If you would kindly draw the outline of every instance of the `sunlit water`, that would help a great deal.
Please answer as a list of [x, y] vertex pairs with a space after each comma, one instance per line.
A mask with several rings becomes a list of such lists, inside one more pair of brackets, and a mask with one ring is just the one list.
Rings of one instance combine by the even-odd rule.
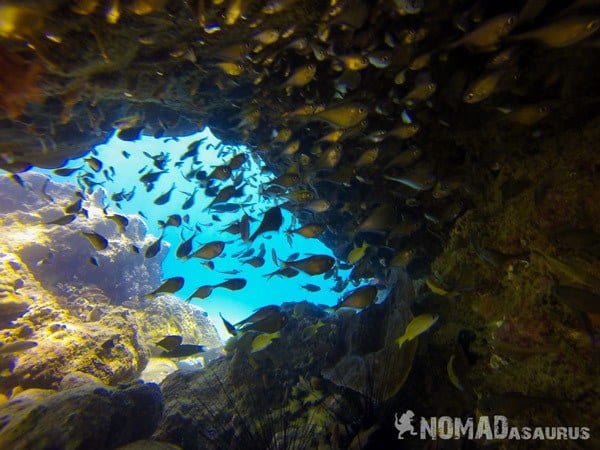
[[[294, 234], [291, 247], [284, 231], [292, 227], [292, 215], [283, 209], [284, 224], [278, 233], [272, 232], [259, 236], [252, 244], [243, 242], [240, 236], [222, 232], [229, 224], [242, 217], [242, 210], [229, 213], [218, 213], [205, 209], [214, 198], [205, 196], [203, 188], [198, 189], [193, 206], [183, 211], [182, 206], [198, 183], [193, 177], [191, 182], [184, 177], [192, 167], [193, 158], [187, 158], [179, 168], [175, 166], [181, 155], [186, 152], [190, 143], [202, 138], [207, 138], [200, 147], [198, 159], [202, 163], [193, 166], [210, 173], [214, 167], [226, 163], [235, 153], [246, 152], [246, 147], [224, 147], [206, 128], [203, 132], [176, 140], [144, 137], [136, 142], [126, 142], [114, 137], [105, 144], [96, 147], [96, 157], [102, 161], [104, 169], [114, 168], [114, 177], [109, 170], [109, 180], [100, 172], [95, 175], [95, 181], [103, 182], [102, 186], [107, 192], [106, 205], [115, 211], [130, 214], [144, 214], [149, 233], [157, 237], [162, 233], [158, 220], [164, 220], [171, 214], [190, 215], [189, 224], [178, 228], [168, 227], [163, 240], [172, 244], [163, 264], [163, 278], [181, 276], [185, 277], [185, 285], [176, 295], [182, 299], [189, 297], [199, 286], [218, 284], [229, 278], [239, 277], [247, 279], [247, 287], [238, 291], [215, 289], [207, 299], [193, 299], [192, 303], [205, 309], [216, 325], [221, 337], [227, 338], [227, 333], [219, 317], [219, 312], [232, 323], [240, 321], [262, 305], [305, 300], [320, 304], [335, 305], [343, 294], [330, 290], [335, 284], [334, 277], [327, 279], [323, 276], [310, 276], [300, 272], [295, 278], [264, 277], [278, 269], [272, 258], [273, 248], [278, 257], [285, 260], [291, 253], [300, 252], [300, 257], [310, 254], [333, 254], [319, 239], [308, 239]], [[275, 177], [269, 172], [262, 174], [260, 163], [249, 157], [244, 166], [244, 195], [230, 200], [229, 203], [243, 203], [245, 212], [257, 221], [251, 223], [251, 233], [257, 228], [264, 212], [278, 203], [282, 203], [287, 199], [268, 199], [259, 194], [259, 186]], [[193, 251], [209, 241], [220, 240], [227, 242], [224, 253], [213, 260], [216, 267], [212, 270], [195, 257], [187, 260], [177, 259], [175, 252], [182, 239], [187, 239], [194, 233], [196, 224], [201, 230], [194, 239]], [[158, 171], [153, 162], [144, 152], [153, 156], [164, 152], [169, 155], [168, 172], [161, 176], [148, 193], [139, 178], [149, 170]], [[260, 269], [240, 262], [242, 258], [234, 256], [254, 246], [256, 255], [261, 244], [266, 246], [265, 263]], [[77, 184], [78, 172], [69, 177], [58, 177], [50, 170], [34, 169], [49, 176], [56, 182]], [[116, 202], [110, 198], [114, 193], [131, 191], [135, 186], [135, 194], [131, 200]], [[154, 200], [172, 187], [174, 182], [176, 186], [168, 203], [161, 205], [154, 204]], [[82, 165], [87, 172], [93, 172], [82, 160], [72, 160], [65, 167], [78, 167]], [[303, 288], [308, 283], [320, 286], [321, 291], [311, 292]], [[220, 188], [231, 184], [231, 180], [216, 181], [215, 186]], [[339, 271], [340, 276], [348, 277], [348, 272]], [[237, 274], [225, 273], [237, 270]]]

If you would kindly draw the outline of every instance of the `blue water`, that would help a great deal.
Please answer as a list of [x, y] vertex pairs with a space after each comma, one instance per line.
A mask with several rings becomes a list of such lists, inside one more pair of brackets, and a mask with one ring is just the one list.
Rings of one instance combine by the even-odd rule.
[[[228, 338], [227, 333], [219, 317], [219, 312], [232, 323], [240, 321], [262, 305], [305, 300], [320, 304], [335, 305], [343, 294], [330, 290], [335, 284], [335, 277], [325, 280], [324, 275], [310, 276], [302, 273], [291, 279], [275, 277], [268, 279], [263, 276], [278, 269], [272, 259], [272, 249], [276, 250], [277, 256], [284, 260], [294, 252], [300, 252], [300, 258], [308, 254], [333, 254], [319, 239], [308, 239], [294, 234], [291, 247], [284, 232], [292, 225], [292, 215], [283, 209], [284, 222], [279, 233], [270, 232], [258, 237], [252, 244], [243, 242], [240, 236], [222, 232], [229, 224], [242, 217], [242, 210], [231, 213], [216, 213], [204, 209], [213, 199], [205, 196], [203, 187], [198, 190], [193, 208], [182, 210], [182, 205], [197, 184], [196, 180], [188, 181], [183, 175], [190, 171], [193, 158], [186, 159], [182, 167], [174, 166], [191, 142], [206, 137], [199, 150], [200, 167], [209, 174], [216, 165], [225, 164], [236, 153], [247, 151], [245, 147], [227, 148], [227, 155], [218, 155], [222, 148], [214, 149], [220, 142], [206, 129], [200, 133], [179, 139], [156, 139], [145, 136], [135, 142], [125, 142], [113, 136], [105, 145], [97, 146], [95, 150], [105, 169], [111, 166], [116, 170], [112, 180], [108, 180], [99, 172], [95, 177], [95, 181], [104, 181], [103, 187], [108, 193], [107, 204], [115, 211], [130, 214], [143, 213], [149, 232], [157, 237], [162, 233], [157, 220], [165, 220], [169, 214], [190, 215], [188, 229], [167, 227], [164, 239], [172, 245], [163, 263], [163, 279], [175, 276], [183, 276], [186, 284], [176, 295], [184, 300], [201, 285], [213, 285], [234, 277], [246, 278], [247, 286], [239, 292], [218, 288], [206, 299], [193, 299], [192, 303], [201, 306], [213, 320], [222, 338]], [[284, 203], [285, 198], [267, 200], [258, 194], [258, 186], [275, 177], [271, 172], [261, 173], [261, 163], [249, 157], [244, 167], [244, 180], [256, 175], [253, 186], [246, 184], [243, 197], [231, 199], [228, 203], [245, 202], [247, 195], [252, 195], [249, 202], [255, 205], [245, 207], [246, 213], [257, 220], [250, 225], [251, 233], [257, 228], [264, 212], [278, 203]], [[223, 255], [213, 260], [215, 267], [212, 271], [198, 259], [181, 260], [174, 255], [181, 240], [181, 232], [186, 240], [193, 232], [196, 223], [202, 230], [194, 239], [193, 251], [209, 241], [220, 240], [227, 242]], [[164, 152], [169, 154], [168, 173], [162, 175], [151, 192], [147, 192], [139, 178], [149, 170], [158, 170], [144, 152], [154, 155]], [[234, 254], [242, 252], [252, 246], [257, 254], [260, 244], [266, 246], [265, 263], [260, 269], [243, 263]], [[110, 198], [113, 193], [132, 190], [135, 185], [137, 189], [131, 201], [114, 202]], [[167, 205], [157, 205], [153, 203], [158, 196], [170, 189], [174, 182], [176, 186]], [[49, 170], [35, 169], [50, 176], [54, 181], [76, 183], [77, 173], [70, 177], [58, 177]], [[310, 292], [301, 287], [309, 282], [322, 288], [317, 292]], [[80, 160], [71, 160], [65, 167], [77, 167], [85, 163]], [[230, 185], [231, 179], [215, 183], [219, 187]], [[239, 270], [235, 275], [220, 272]], [[212, 214], [217, 214], [221, 222], [212, 219]], [[348, 276], [347, 272], [339, 271], [340, 276]], [[123, 151], [130, 154], [129, 159], [123, 155]], [[293, 228], [301, 226], [297, 222]], [[138, 172], [145, 167], [143, 174]], [[239, 171], [234, 171], [233, 178]]]

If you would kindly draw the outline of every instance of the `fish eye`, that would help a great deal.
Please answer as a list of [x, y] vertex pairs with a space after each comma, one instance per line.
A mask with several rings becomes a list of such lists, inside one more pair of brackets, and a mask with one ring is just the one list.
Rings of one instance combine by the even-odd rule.
[[509, 25], [513, 25], [514, 21], [515, 21], [515, 17], [514, 16], [510, 16], [507, 20], [507, 24]]
[[593, 20], [589, 22], [586, 27], [587, 30], [594, 30], [598, 28], [600, 24], [600, 21], [598, 20]]
[[465, 99], [470, 100], [474, 98], [474, 93], [472, 92], [468, 92], [470, 93], [465, 94]]
[[361, 62], [364, 64], [368, 64], [369, 60], [368, 62], [368, 58], [363, 56], [361, 59]]
[[360, 112], [361, 114], [366, 112], [366, 108], [362, 107], [359, 107], [358, 110], [359, 114]]

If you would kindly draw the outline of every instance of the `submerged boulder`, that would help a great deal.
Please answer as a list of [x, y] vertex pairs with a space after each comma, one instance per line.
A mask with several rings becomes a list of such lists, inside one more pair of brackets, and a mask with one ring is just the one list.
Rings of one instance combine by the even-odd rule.
[[0, 406], [0, 448], [6, 448], [28, 450], [55, 448], [76, 449], [110, 449], [130, 442], [149, 437], [161, 416], [163, 407], [159, 387], [154, 384], [136, 384], [120, 388], [112, 388], [92, 384], [88, 384], [58, 392], [34, 390], [27, 390]]

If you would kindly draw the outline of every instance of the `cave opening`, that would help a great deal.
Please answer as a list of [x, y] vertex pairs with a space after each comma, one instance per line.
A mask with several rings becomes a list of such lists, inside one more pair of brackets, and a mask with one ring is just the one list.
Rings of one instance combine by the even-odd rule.
[[[288, 272], [283, 270], [282, 261], [314, 255], [333, 255], [332, 251], [316, 236], [312, 238], [293, 232], [303, 226], [294, 215], [303, 206], [288, 199], [311, 188], [299, 181], [286, 187], [273, 182], [277, 177], [265, 166], [260, 157], [252, 153], [244, 146], [224, 145], [206, 128], [200, 132], [186, 137], [170, 138], [157, 138], [146, 136], [134, 141], [120, 140], [116, 134], [81, 158], [70, 160], [58, 169], [32, 169], [48, 176], [54, 182], [72, 184], [89, 196], [100, 191], [106, 214], [138, 215], [143, 219], [151, 239], [146, 247], [138, 250], [147, 257], [148, 248], [159, 241], [157, 258], [161, 259], [162, 279], [180, 276], [185, 279], [184, 286], [175, 294], [180, 298], [202, 307], [217, 326], [220, 336], [225, 340], [228, 336], [219, 315], [236, 324], [261, 306], [306, 300], [331, 307], [338, 303], [345, 293], [359, 285], [361, 280], [351, 283], [348, 276], [352, 267], [341, 261], [324, 275], [312, 276], [300, 271]], [[251, 234], [257, 230], [266, 211], [281, 205], [283, 223], [277, 230], [258, 235], [250, 242]], [[201, 286], [216, 286], [230, 279], [242, 279], [247, 282], [240, 290], [216, 289], [194, 294]], [[178, 255], [179, 246], [192, 238], [190, 255]], [[240, 224], [245, 215], [248, 219], [248, 236], [240, 236]], [[204, 257], [190, 257], [194, 252], [208, 244]], [[103, 264], [101, 253], [94, 256], [93, 264]], [[216, 242], [225, 244], [222, 249], [213, 250], [209, 247]], [[217, 171], [230, 166], [234, 167], [222, 175]]]

